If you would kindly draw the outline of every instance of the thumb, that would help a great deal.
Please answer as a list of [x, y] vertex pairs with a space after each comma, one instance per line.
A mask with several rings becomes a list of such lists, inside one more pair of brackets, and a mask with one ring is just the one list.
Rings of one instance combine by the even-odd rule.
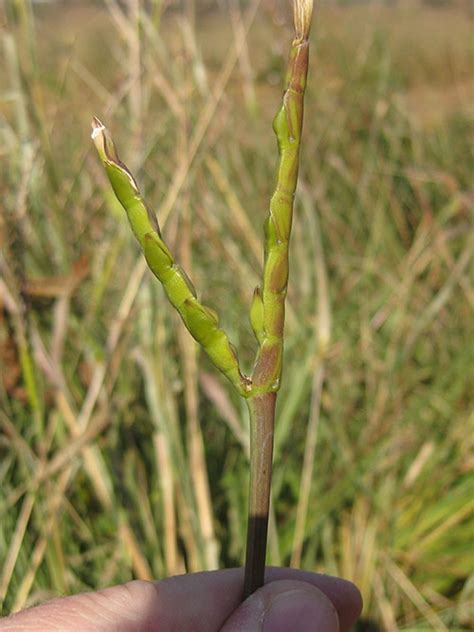
[[313, 585], [302, 581], [288, 580], [282, 580], [269, 583], [257, 591], [247, 599], [235, 610], [222, 628], [221, 632], [284, 632], [290, 631], [295, 632], [339, 632], [339, 621], [336, 609], [326, 595]]

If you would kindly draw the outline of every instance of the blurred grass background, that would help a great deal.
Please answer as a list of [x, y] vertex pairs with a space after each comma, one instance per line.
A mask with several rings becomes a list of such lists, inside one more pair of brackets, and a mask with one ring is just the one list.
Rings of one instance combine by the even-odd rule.
[[[32, 2], [7, 0], [0, 9], [0, 600], [4, 614], [57, 595], [102, 587], [134, 578], [158, 578], [172, 573], [243, 564], [246, 518], [248, 430], [245, 410], [199, 353], [141, 259], [124, 214], [111, 194], [88, 138], [91, 117], [98, 114], [110, 128], [125, 162], [133, 169], [175, 252], [208, 305], [214, 305], [248, 367], [255, 348], [247, 321], [248, 305], [261, 268], [261, 229], [272, 187], [276, 150], [270, 122], [278, 106], [292, 23], [288, 2], [268, 0], [241, 2]], [[472, 6], [469, 2], [319, 2], [315, 20], [301, 172], [294, 228], [283, 385], [278, 406], [269, 562], [341, 575], [358, 583], [365, 598], [363, 630], [462, 630], [474, 625], [474, 421], [472, 413], [472, 226], [474, 154], [474, 48]]]

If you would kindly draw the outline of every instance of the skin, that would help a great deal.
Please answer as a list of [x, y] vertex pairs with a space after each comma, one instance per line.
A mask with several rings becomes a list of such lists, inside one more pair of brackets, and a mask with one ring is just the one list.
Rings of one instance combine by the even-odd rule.
[[61, 598], [0, 620], [0, 632], [36, 631], [99, 632], [143, 632], [147, 631], [170, 632], [281, 632], [288, 630], [295, 632], [345, 632], [355, 622], [361, 611], [362, 603], [359, 591], [353, 584], [342, 579], [291, 569], [267, 568], [266, 584], [241, 604], [243, 569], [232, 569], [184, 575], [155, 582], [136, 581], [96, 592]]

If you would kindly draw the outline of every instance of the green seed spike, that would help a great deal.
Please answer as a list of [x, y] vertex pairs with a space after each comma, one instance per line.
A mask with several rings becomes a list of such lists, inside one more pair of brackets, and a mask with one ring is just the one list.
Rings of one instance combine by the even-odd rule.
[[261, 295], [263, 306], [263, 334], [258, 339], [260, 344], [252, 376], [254, 388], [258, 391], [278, 390], [282, 367], [283, 335], [285, 312], [285, 300], [287, 289], [289, 269], [288, 255], [293, 213], [293, 202], [297, 183], [301, 134], [303, 117], [303, 101], [308, 65], [308, 39], [312, 7], [312, 0], [294, 0], [296, 36], [292, 43], [289, 58], [285, 89], [281, 106], [273, 121], [273, 127], [277, 140], [279, 155], [275, 190], [270, 203], [270, 211], [265, 223], [265, 250], [263, 280]]
[[175, 261], [172, 254], [162, 238], [156, 218], [148, 209], [141, 196], [137, 183], [125, 164], [120, 161], [112, 139], [104, 125], [95, 117], [92, 126], [92, 138], [95, 144], [115, 194], [126, 211], [132, 229], [143, 250], [149, 267], [162, 284], [169, 300], [179, 313], [191, 335], [199, 342], [214, 364], [232, 383], [243, 396], [249, 397], [249, 380], [241, 374], [236, 351], [223, 330], [218, 327], [218, 318], [214, 311], [199, 303], [194, 287], [187, 275]]

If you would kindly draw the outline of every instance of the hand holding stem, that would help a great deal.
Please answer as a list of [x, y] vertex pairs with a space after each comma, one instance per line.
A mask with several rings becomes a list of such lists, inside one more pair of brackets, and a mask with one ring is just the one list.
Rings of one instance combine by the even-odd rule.
[[252, 373], [249, 377], [241, 371], [236, 351], [225, 332], [218, 325], [218, 317], [213, 311], [200, 303], [193, 286], [187, 275], [176, 263], [173, 256], [162, 237], [155, 215], [150, 212], [142, 198], [134, 177], [120, 160], [108, 131], [98, 119], [94, 119], [92, 136], [116, 196], [126, 211], [132, 229], [143, 250], [149, 267], [162, 284], [169, 299], [193, 337], [198, 341], [213, 363], [230, 381], [239, 394], [247, 400], [250, 415], [251, 439], [249, 515], [244, 596], [249, 595], [263, 585], [272, 469], [273, 435], [276, 399], [281, 380], [285, 307], [289, 268], [288, 254], [292, 222], [294, 196], [297, 183], [303, 114], [303, 103], [308, 66], [309, 32], [314, 0], [293, 0], [296, 36], [291, 45], [286, 82], [281, 107], [274, 120], [273, 127], [277, 138], [279, 155], [276, 188], [270, 203], [270, 211], [265, 223], [265, 249], [262, 287], [255, 289], [250, 315], [251, 324], [258, 342], [258, 349]]

